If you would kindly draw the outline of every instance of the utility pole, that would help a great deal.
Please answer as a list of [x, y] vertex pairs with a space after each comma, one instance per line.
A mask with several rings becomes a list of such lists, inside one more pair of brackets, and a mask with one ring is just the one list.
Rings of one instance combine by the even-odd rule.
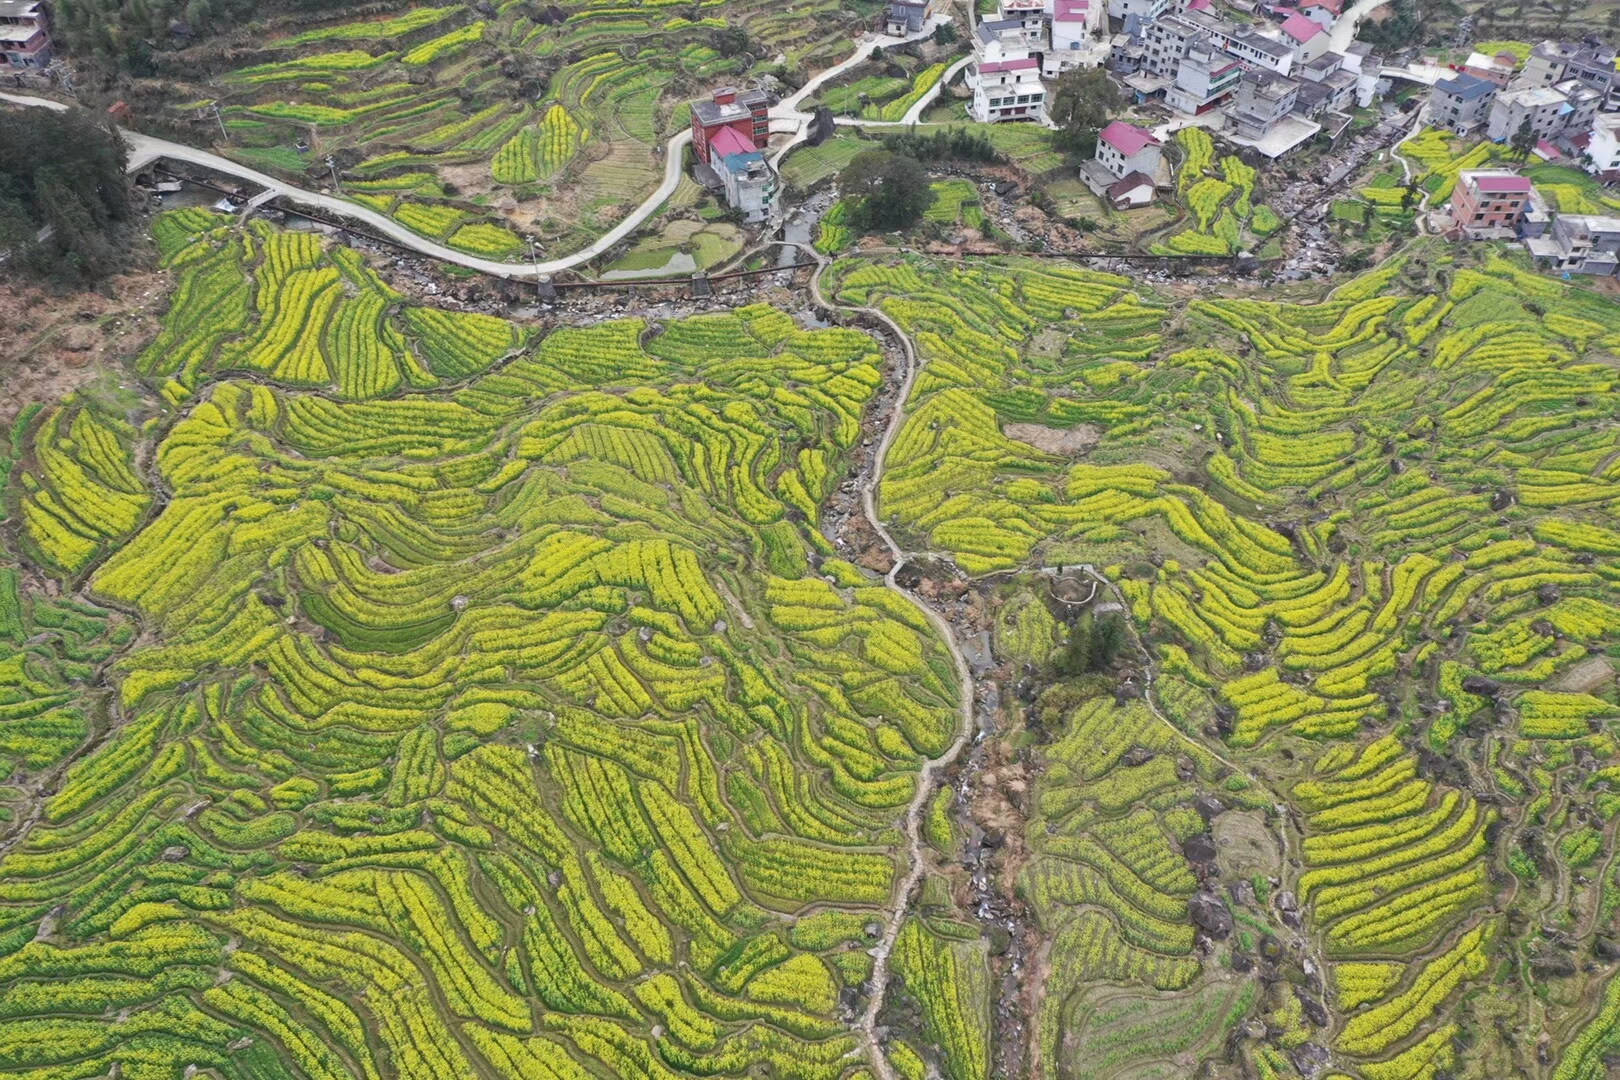
[[541, 298], [541, 277], [538, 265], [538, 249], [535, 237], [529, 234], [526, 238], [529, 245], [535, 276], [537, 295], [537, 300]]
[[219, 127], [223, 144], [229, 145], [229, 137], [228, 132], [223, 122], [221, 111], [217, 102], [212, 102], [207, 108], [210, 114]]

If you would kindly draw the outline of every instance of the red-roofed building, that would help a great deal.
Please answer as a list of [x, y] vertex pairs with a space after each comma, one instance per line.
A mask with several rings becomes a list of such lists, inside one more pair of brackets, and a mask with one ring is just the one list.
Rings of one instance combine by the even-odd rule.
[[1528, 178], [1501, 170], [1462, 170], [1451, 198], [1451, 214], [1455, 225], [1474, 237], [1516, 234], [1526, 212], [1530, 208], [1534, 187]]
[[1054, 78], [1071, 69], [1100, 67], [1107, 63], [1111, 49], [1107, 29], [1106, 0], [1051, 0], [1050, 47], [1042, 52], [1042, 74], [1048, 78]]
[[966, 82], [975, 92], [969, 110], [971, 118], [979, 122], [995, 122], [1019, 120], [1041, 121], [1045, 117], [1046, 89], [1041, 80], [1040, 63], [1033, 55], [1019, 58], [979, 62], [968, 67]]
[[732, 130], [748, 142], [748, 150], [761, 149], [767, 144], [769, 136], [768, 110], [771, 99], [762, 91], [739, 92], [731, 86], [713, 90], [711, 101], [696, 101], [691, 106], [692, 144], [695, 157], [706, 165], [710, 160], [710, 142], [723, 130]]
[[1095, 155], [1096, 160], [1114, 177], [1121, 178], [1132, 172], [1139, 172], [1151, 177], [1157, 173], [1161, 156], [1161, 142], [1150, 131], [1122, 121], [1113, 121], [1099, 133]]
[[1188, 0], [1182, 10], [1185, 11], [1196, 11], [1209, 12], [1213, 11], [1213, 5], [1211, 0]]
[[1297, 63], [1302, 64], [1308, 63], [1328, 50], [1330, 43], [1330, 36], [1321, 24], [1296, 11], [1279, 24], [1284, 44], [1293, 47]]

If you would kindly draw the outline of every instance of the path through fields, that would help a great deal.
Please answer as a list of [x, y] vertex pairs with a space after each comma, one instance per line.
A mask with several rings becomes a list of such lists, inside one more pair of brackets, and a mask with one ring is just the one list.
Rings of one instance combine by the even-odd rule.
[[[689, 127], [673, 135], [664, 146], [664, 173], [659, 187], [609, 231], [583, 250], [543, 262], [513, 263], [485, 259], [442, 245], [419, 235], [392, 218], [338, 196], [303, 189], [208, 151], [131, 131], [121, 130], [130, 149], [129, 172], [134, 172], [160, 159], [182, 162], [247, 181], [297, 205], [316, 208], [357, 220], [397, 243], [432, 258], [503, 278], [535, 278], [568, 270], [601, 256], [655, 214], [675, 191], [682, 180], [684, 152], [692, 138]], [[901, 37], [875, 35], [860, 43], [849, 58], [811, 78], [799, 91], [770, 109], [770, 119], [787, 125], [777, 133], [791, 133], [791, 140], [772, 155], [771, 164], [774, 169], [783, 156], [807, 137], [812, 115], [798, 110], [799, 104], [827, 82], [865, 61], [873, 51], [927, 38], [948, 16], [932, 18], [919, 32]], [[51, 99], [0, 92], [0, 99], [12, 104], [64, 111], [71, 106]], [[933, 90], [912, 107], [903, 123], [914, 122], [947, 80], [943, 77]], [[946, 73], [948, 78], [961, 68], [964, 61]]]
[[922, 835], [923, 817], [935, 788], [935, 777], [954, 762], [973, 734], [974, 686], [970, 670], [948, 622], [915, 594], [898, 584], [897, 576], [908, 558], [881, 522], [875, 508], [875, 494], [881, 482], [885, 458], [905, 419], [905, 408], [919, 365], [911, 340], [891, 318], [878, 309], [828, 303], [820, 287], [821, 276], [831, 263], [825, 256], [815, 253], [818, 265], [810, 280], [812, 299], [825, 310], [855, 310], [883, 322], [899, 343], [906, 368], [881, 439], [874, 451], [870, 473], [861, 486], [861, 501], [865, 517], [894, 560], [884, 584], [924, 614], [948, 648], [959, 677], [960, 708], [956, 737], [941, 757], [926, 761], [919, 772], [916, 792], [902, 824], [907, 848], [908, 870], [892, 899], [880, 942], [871, 952], [875, 960], [870, 978], [872, 990], [866, 1010], [856, 1023], [869, 1047], [873, 1067], [880, 1080], [896, 1080], [896, 1075], [876, 1039], [877, 1020], [887, 993], [889, 959], [905, 919], [910, 897], [926, 868]]

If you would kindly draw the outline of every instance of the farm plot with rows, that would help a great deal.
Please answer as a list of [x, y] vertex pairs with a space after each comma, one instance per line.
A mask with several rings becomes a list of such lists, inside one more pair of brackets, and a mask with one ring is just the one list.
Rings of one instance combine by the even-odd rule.
[[[273, 36], [253, 54], [255, 62], [205, 79], [175, 81], [172, 120], [195, 123], [199, 105], [217, 105], [227, 140], [218, 149], [249, 164], [330, 184], [327, 156], [336, 161], [339, 192], [453, 248], [496, 260], [524, 257], [528, 235], [559, 256], [587, 245], [655, 190], [663, 174], [663, 143], [688, 123], [687, 101], [729, 80], [742, 80], [758, 56], [797, 55], [825, 67], [849, 41], [833, 0], [807, 2], [787, 21], [753, 0], [723, 0], [698, 6], [591, 4], [560, 17], [509, 2], [495, 10], [458, 5], [413, 10], [391, 18], [341, 22]], [[722, 55], [712, 45], [719, 31], [746, 35], [747, 49]], [[217, 129], [198, 125], [199, 138], [219, 138]]]
[[[1620, 774], [1617, 596], [1620, 306], [1588, 288], [1535, 275], [1508, 249], [1427, 243], [1307, 304], [1243, 297], [1166, 301], [1123, 278], [1014, 257], [957, 266], [917, 259], [844, 259], [829, 277], [842, 301], [881, 308], [914, 339], [922, 363], [878, 493], [878, 511], [906, 550], [942, 556], [1008, 602], [996, 626], [996, 654], [1030, 672], [1050, 664], [1065, 639], [1062, 604], [1042, 601], [1058, 568], [1087, 564], [1132, 626], [1128, 664], [1156, 666], [1147, 710], [1139, 678], [1118, 699], [1040, 699], [1028, 714], [1046, 735], [1020, 888], [1048, 938], [1032, 1061], [1042, 1076], [1192, 1075], [1188, 1061], [1219, 1048], [1245, 1013], [1265, 1021], [1236, 1038], [1254, 1074], [1292, 1076], [1301, 1046], [1321, 1047], [1341, 1076], [1532, 1075], [1597, 1078], [1620, 1043], [1614, 918], [1620, 907], [1614, 848]], [[1273, 850], [1263, 869], [1228, 866], [1227, 840], [1258, 830]], [[1253, 971], [1294, 972], [1296, 991], [1243, 990]], [[1526, 1047], [1546, 1031], [1545, 1066]]]
[[[808, 527], [843, 468], [884, 365], [871, 338], [850, 329], [807, 330], [766, 305], [650, 326], [637, 318], [528, 334], [498, 319], [407, 305], [344, 249], [191, 210], [159, 219], [158, 236], [178, 286], [161, 334], [134, 365], [149, 402], [126, 415], [86, 396], [24, 413], [5, 443], [7, 541], [0, 573], [0, 839], [0, 1072], [7, 1076], [410, 1078], [774, 1077], [841, 1080], [868, 1059], [848, 1013], [906, 862], [900, 827], [924, 761], [945, 751], [956, 729], [958, 680], [927, 618]], [[895, 959], [925, 1002], [955, 1076], [974, 1080], [987, 1038], [982, 949], [962, 949], [920, 925], [901, 935]]]

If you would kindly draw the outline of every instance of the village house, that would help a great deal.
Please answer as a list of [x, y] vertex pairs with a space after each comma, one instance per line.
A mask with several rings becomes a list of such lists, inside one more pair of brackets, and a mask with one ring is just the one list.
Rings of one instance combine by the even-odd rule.
[[51, 59], [51, 43], [47, 14], [40, 0], [0, 0], [0, 56], [5, 62], [0, 70], [8, 73], [38, 71], [48, 66]]
[[746, 223], [758, 223], [770, 216], [776, 189], [776, 178], [760, 151], [733, 128], [722, 128], [711, 141], [708, 165], [720, 182], [728, 205], [741, 212]]
[[1301, 15], [1317, 23], [1326, 31], [1331, 31], [1342, 12], [1342, 0], [1309, 0], [1298, 8]]
[[1605, 182], [1620, 181], [1620, 113], [1602, 113], [1595, 118], [1586, 149], [1590, 161], [1589, 170]]
[[1434, 85], [1430, 95], [1430, 115], [1433, 123], [1461, 135], [1467, 135], [1485, 124], [1498, 91], [1496, 84], [1466, 73], [1461, 73], [1452, 78], [1441, 80]]
[[1110, 45], [1106, 38], [1106, 18], [1104, 0], [1052, 0], [1050, 47], [1042, 53], [1042, 72], [1045, 77], [1054, 78], [1073, 68], [1096, 68], [1107, 62], [1110, 54]]
[[983, 123], [1024, 120], [1039, 122], [1045, 118], [1045, 87], [1040, 78], [1039, 61], [1031, 55], [1019, 58], [991, 61], [981, 61], [968, 65], [966, 80], [974, 95], [969, 108], [970, 115], [975, 121]]
[[1327, 52], [1331, 42], [1331, 37], [1322, 25], [1297, 12], [1283, 21], [1279, 28], [1284, 36], [1284, 43], [1292, 45], [1298, 63], [1307, 63]]
[[1538, 268], [1557, 272], [1613, 276], [1620, 265], [1620, 219], [1604, 216], [1569, 214], [1557, 214], [1544, 235], [1525, 239], [1524, 243]]
[[1156, 174], [1161, 160], [1162, 144], [1150, 131], [1123, 121], [1112, 121], [1098, 135], [1095, 158], [1114, 178], [1122, 178], [1132, 172], [1141, 172], [1151, 177]]
[[713, 91], [710, 101], [695, 101], [691, 106], [692, 144], [693, 151], [699, 163], [710, 164], [710, 142], [721, 130], [732, 129], [747, 141], [749, 150], [765, 147], [769, 138], [768, 111], [771, 98], [761, 90], [740, 92], [733, 87], [723, 87]]
[[1554, 87], [1537, 86], [1511, 90], [1499, 92], [1492, 103], [1488, 118], [1486, 134], [1492, 141], [1503, 142], [1513, 137], [1527, 120], [1537, 140], [1550, 139], [1563, 132], [1569, 102], [1564, 93]]
[[1454, 224], [1473, 238], [1515, 238], [1530, 206], [1534, 188], [1529, 179], [1504, 170], [1463, 170], [1459, 174], [1451, 199], [1451, 213]]
[[908, 36], [920, 32], [933, 15], [933, 0], [890, 0], [887, 6], [885, 24], [885, 32], [892, 36]]
[[1499, 53], [1491, 57], [1476, 51], [1470, 54], [1463, 66], [1463, 73], [1491, 83], [1500, 88], [1507, 87], [1514, 74], [1517, 62], [1515, 55], [1511, 53]]
[[1103, 196], [1113, 210], [1126, 210], [1148, 205], [1154, 200], [1155, 185], [1152, 177], [1140, 172], [1131, 172], [1106, 188]]

